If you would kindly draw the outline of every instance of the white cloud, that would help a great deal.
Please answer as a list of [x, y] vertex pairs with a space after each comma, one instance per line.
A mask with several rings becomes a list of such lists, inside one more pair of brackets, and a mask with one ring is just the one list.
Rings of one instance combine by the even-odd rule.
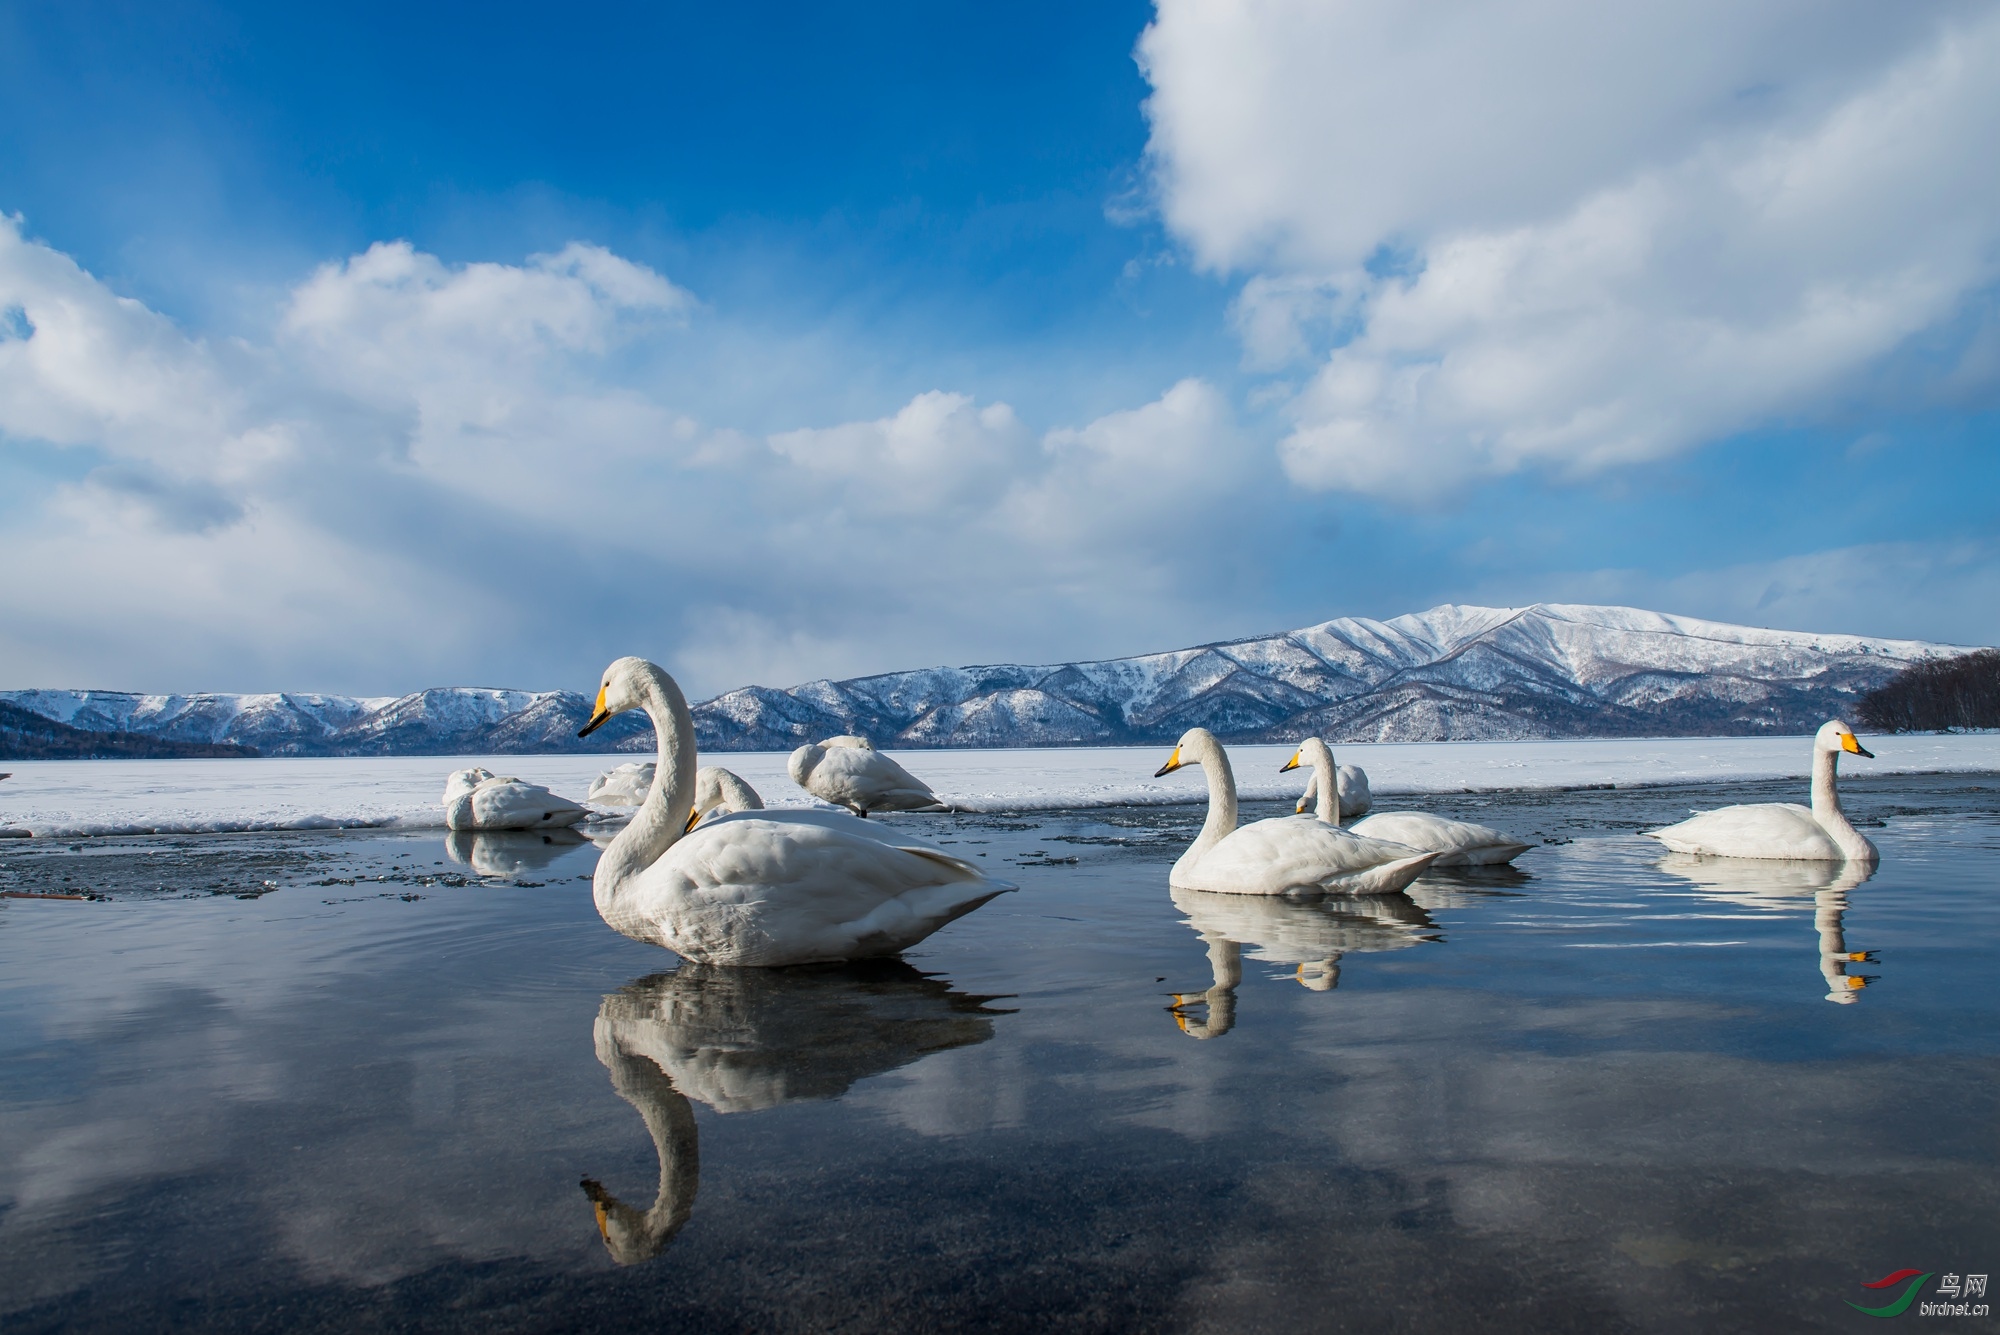
[[684, 669], [695, 692], [949, 658], [1072, 652], [1079, 637], [1105, 651], [1198, 635], [1233, 570], [1187, 539], [1199, 515], [1251, 515], [1250, 496], [1277, 478], [1268, 450], [1242, 436], [1214, 387], [1185, 380], [1150, 405], [1044, 434], [1007, 406], [940, 390], [917, 394], [886, 417], [760, 436], [703, 426], [655, 385], [697, 329], [698, 303], [658, 273], [581, 244], [519, 264], [448, 265], [403, 243], [383, 244], [309, 275], [280, 305], [265, 336], [209, 343], [108, 288], [51, 247], [22, 237], [18, 221], [0, 231], [0, 385], [0, 436], [71, 448], [80, 476], [6, 519], [12, 578], [0, 591], [0, 670], [13, 684], [87, 682], [150, 688], [398, 689], [441, 679], [538, 685], [593, 674], [615, 652], [645, 652]]
[[1140, 49], [1154, 86], [1152, 154], [1164, 217], [1207, 266], [1252, 270], [1235, 312], [1251, 366], [1269, 369], [1307, 356], [1315, 320], [1324, 352], [1316, 374], [1288, 406], [1293, 427], [1280, 446], [1287, 473], [1303, 484], [1414, 500], [1527, 467], [1576, 474], [1680, 452], [1768, 422], [1818, 413], [1915, 336], [1954, 324], [2000, 276], [2000, 177], [1983, 166], [2000, 113], [2000, 11], [1962, 6], [1685, 5], [1649, 7], [1251, 3], [1224, 5], [1165, 0]]

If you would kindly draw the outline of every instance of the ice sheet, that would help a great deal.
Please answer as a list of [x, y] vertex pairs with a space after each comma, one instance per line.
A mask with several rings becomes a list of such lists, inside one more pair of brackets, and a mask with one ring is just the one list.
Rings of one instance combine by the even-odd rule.
[[[385, 826], [442, 826], [441, 790], [447, 772], [475, 764], [542, 784], [579, 802], [595, 776], [630, 756], [547, 756], [9, 762], [13, 777], [0, 783], [0, 827], [29, 830], [37, 837]], [[1336, 748], [1340, 760], [1362, 764], [1380, 797], [1443, 791], [1570, 788], [1801, 777], [1809, 773], [1810, 739], [1785, 737], [1563, 741], [1355, 744]], [[1163, 747], [896, 752], [896, 757], [953, 804], [978, 812], [1200, 802], [1206, 791], [1198, 768], [1153, 779], [1169, 748]], [[1879, 759], [1846, 758], [1846, 772], [2000, 771], [2000, 734], [1889, 736], [1867, 742]], [[1291, 752], [1286, 746], [1230, 747], [1240, 793], [1251, 799], [1296, 796], [1304, 776], [1277, 772]], [[815, 805], [786, 775], [781, 753], [732, 753], [702, 757], [740, 773], [774, 807]]]

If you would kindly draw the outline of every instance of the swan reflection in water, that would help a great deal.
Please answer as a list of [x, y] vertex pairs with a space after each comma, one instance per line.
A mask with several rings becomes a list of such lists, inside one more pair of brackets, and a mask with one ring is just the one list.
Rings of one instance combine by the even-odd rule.
[[1849, 972], [1849, 965], [1876, 962], [1874, 951], [1850, 951], [1843, 929], [1848, 892], [1874, 875], [1876, 864], [1858, 861], [1835, 863], [1734, 858], [1675, 853], [1661, 859], [1660, 868], [1735, 905], [1775, 912], [1796, 911], [1811, 897], [1818, 938], [1819, 968], [1827, 989], [1826, 1001], [1850, 1005], [1877, 976]]
[[[1394, 950], [1439, 938], [1435, 922], [1404, 893], [1374, 896], [1301, 898], [1230, 894], [1173, 888], [1171, 898], [1206, 944], [1214, 982], [1204, 993], [1176, 993], [1170, 1010], [1182, 1031], [1197, 1039], [1220, 1037], [1233, 1027], [1243, 947], [1251, 947], [1250, 959], [1295, 965], [1295, 980], [1312, 991], [1329, 991], [1338, 985], [1341, 958], [1349, 953]], [[1204, 1008], [1203, 1017], [1190, 1013]]]
[[682, 964], [677, 970], [640, 979], [604, 999], [595, 1023], [595, 1048], [619, 1095], [639, 1110], [658, 1152], [660, 1175], [655, 1201], [644, 1211], [623, 1202], [593, 1178], [582, 1180], [604, 1242], [614, 1261], [626, 1266], [658, 1255], [688, 1221], [699, 1184], [699, 1152], [691, 1098], [723, 1114], [755, 1111], [795, 1102], [836, 1099], [861, 1079], [895, 1070], [936, 1052], [983, 1043], [993, 1035], [991, 997], [963, 994], [897, 958], [841, 965], [769, 969]]
[[447, 835], [445, 845], [447, 855], [455, 862], [469, 867], [479, 876], [509, 879], [528, 873], [545, 870], [566, 853], [590, 841], [585, 834], [569, 828], [553, 828], [543, 831], [454, 831]]

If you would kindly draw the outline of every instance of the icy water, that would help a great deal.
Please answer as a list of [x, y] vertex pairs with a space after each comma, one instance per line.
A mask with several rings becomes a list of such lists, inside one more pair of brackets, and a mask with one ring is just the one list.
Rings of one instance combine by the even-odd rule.
[[591, 844], [372, 832], [0, 843], [0, 891], [108, 899], [0, 898], [0, 1329], [320, 1330], [1860, 1330], [1896, 1291], [1861, 1287], [1897, 1270], [1979, 1275], [2000, 1269], [2000, 777], [1903, 775], [1843, 785], [1885, 859], [1866, 882], [1794, 868], [1670, 859], [1631, 831], [1729, 800], [1799, 800], [1798, 782], [1412, 801], [1535, 837], [1517, 873], [1426, 877], [1405, 898], [1319, 903], [1169, 895], [1166, 870], [1200, 818], [1195, 808], [907, 819], [1022, 885], [892, 964], [733, 974], [690, 967], [604, 928], [588, 899]]

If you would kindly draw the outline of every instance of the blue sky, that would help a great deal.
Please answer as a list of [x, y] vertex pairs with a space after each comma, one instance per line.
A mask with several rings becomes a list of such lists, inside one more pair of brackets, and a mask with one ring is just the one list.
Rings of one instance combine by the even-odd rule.
[[697, 693], [932, 663], [1106, 656], [1445, 602], [1607, 601], [1774, 626], [1986, 643], [2000, 640], [1999, 185], [1985, 163], [2000, 115], [2000, 18], [1984, 5], [1697, 4], [1609, 14], [1587, 4], [1446, 4], [1422, 17], [1377, 1], [1154, 6], [479, 6], [0, 5], [0, 350], [0, 685], [398, 692], [428, 684], [576, 685], [618, 652], [659, 658]]

